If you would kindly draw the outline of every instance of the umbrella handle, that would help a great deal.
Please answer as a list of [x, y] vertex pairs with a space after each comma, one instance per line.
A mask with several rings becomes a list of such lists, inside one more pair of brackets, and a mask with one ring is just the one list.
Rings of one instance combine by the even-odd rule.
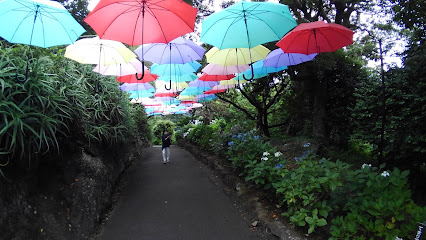
[[245, 74], [243, 74], [243, 78], [247, 81], [250, 81], [254, 79], [254, 71], [252, 63], [250, 66], [251, 68], [251, 73], [252, 75], [250, 79], [249, 77], [249, 79], [245, 77]]
[[167, 85], [165, 85], [165, 89], [167, 90], [171, 90], [171, 84], [172, 86], [171, 80], [170, 78], [170, 87], [167, 87]]
[[136, 79], [138, 80], [142, 80], [143, 79], [145, 74], [144, 71], [144, 62], [142, 62], [142, 75], [139, 79], [138, 73], [135, 73]]

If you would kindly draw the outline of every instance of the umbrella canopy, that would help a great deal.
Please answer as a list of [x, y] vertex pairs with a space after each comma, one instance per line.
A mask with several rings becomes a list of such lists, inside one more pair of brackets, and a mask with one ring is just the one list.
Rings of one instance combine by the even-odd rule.
[[353, 43], [353, 31], [341, 25], [332, 23], [327, 23], [323, 21], [315, 21], [317, 22], [303, 23], [299, 25], [275, 44], [282, 49], [286, 53], [300, 53], [308, 55], [308, 54], [326, 52], [332, 52]]
[[190, 62], [183, 64], [173, 64], [175, 63], [169, 64], [153, 64], [151, 67], [151, 73], [152, 73], [163, 76], [178, 75], [183, 75], [192, 74], [198, 70], [201, 66], [201, 64], [195, 61], [194, 62]]
[[219, 84], [219, 82], [215, 81], [204, 81], [196, 79], [188, 84], [190, 88], [191, 87], [202, 88], [206, 89], [210, 89], [210, 88]]
[[219, 85], [230, 86], [234, 86], [238, 84], [241, 84], [246, 82], [248, 81], [242, 80], [238, 80], [234, 78], [233, 79], [220, 81], [219, 84]]
[[137, 78], [134, 74], [122, 76], [117, 77], [117, 82], [128, 83], [142, 83], [151, 82], [156, 80], [158, 76], [150, 73], [148, 70], [145, 70], [145, 73], [143, 78], [141, 79]]
[[147, 83], [125, 83], [121, 85], [120, 88], [123, 91], [141, 91], [154, 92], [155, 90], [155, 89], [151, 84]]
[[294, 28], [297, 24], [290, 12], [288, 6], [281, 4], [266, 2], [251, 2], [241, 1], [233, 5], [209, 16], [202, 23], [201, 41], [213, 45], [220, 49], [229, 48], [250, 48], [265, 43], [279, 40], [289, 31]]
[[[158, 81], [155, 81], [155, 85], [156, 89], [164, 89], [176, 92], [181, 91], [187, 87], [188, 87], [188, 84], [185, 82], [173, 82], [172, 81], [171, 86], [170, 83], [165, 81], [160, 80], [156, 80]], [[166, 86], [168, 86], [170, 85], [170, 88], [166, 88]]]
[[142, 72], [142, 63], [138, 60], [136, 58], [132, 59], [127, 63], [123, 63], [107, 65], [98, 65], [92, 70], [95, 72], [99, 73], [103, 75], [112, 76], [122, 76], [140, 73]]
[[209, 75], [205, 73], [201, 76], [202, 77], [197, 78], [203, 81], [216, 81], [227, 80], [231, 79], [235, 77], [233, 74], [225, 75]]
[[153, 92], [145, 91], [125, 91], [130, 94], [129, 98], [140, 98], [153, 97], [154, 95], [154, 93]]
[[[177, 75], [172, 75], [166, 76], [168, 75], [158, 77], [158, 80], [169, 81], [169, 86], [172, 82], [173, 83], [179, 82], [177, 83], [184, 82], [189, 82], [194, 80], [198, 78], [197, 75], [193, 74]], [[169, 89], [171, 88], [166, 88]]]
[[46, 0], [2, 0], [0, 3], [0, 36], [10, 42], [37, 46], [45, 48], [60, 45], [69, 45], [76, 41], [81, 34], [86, 31], [59, 2]]
[[134, 46], [149, 43], [167, 43], [178, 37], [190, 32], [194, 31], [195, 19], [198, 10], [180, 0], [169, 0], [165, 1], [153, 0], [101, 0], [91, 12], [87, 16], [84, 21], [90, 25], [102, 39], [109, 39], [119, 41]]
[[145, 44], [137, 48], [135, 52], [141, 60], [143, 58], [148, 61], [159, 64], [168, 64], [173, 63], [182, 64], [195, 61], [196, 60], [200, 60], [204, 57], [205, 49], [193, 42], [182, 37], [180, 37], [173, 40], [169, 43], [159, 43]]
[[195, 96], [201, 94], [205, 91], [210, 89], [211, 88], [206, 89], [193, 87], [187, 87], [189, 88], [185, 88], [180, 94], [180, 96]]
[[250, 49], [248, 48], [232, 48], [219, 50], [218, 48], [214, 47], [209, 50], [206, 54], [207, 62], [221, 65], [226, 66], [238, 65], [245, 64], [250, 64], [253, 62], [264, 59], [268, 55], [270, 51], [269, 49], [261, 45], [256, 46]]
[[235, 65], [225, 66], [218, 64], [212, 63], [207, 64], [201, 71], [210, 75], [225, 75], [239, 73], [249, 69], [250, 68], [249, 65], [245, 64], [246, 65]]
[[297, 65], [301, 63], [313, 60], [316, 57], [317, 53], [310, 54], [308, 55], [297, 53], [284, 53], [282, 49], [279, 48], [274, 50], [268, 54], [264, 60], [264, 66], [271, 67], [275, 67], [288, 66]]
[[109, 65], [112, 64], [128, 63], [132, 59], [136, 58], [136, 55], [123, 44], [123, 43], [115, 41], [109, 40], [99, 39], [99, 37], [81, 39], [77, 41], [73, 44], [66, 47], [65, 57], [72, 59], [80, 63], [87, 64]]
[[262, 60], [253, 64], [253, 73], [249, 73], [251, 72], [248, 70], [247, 71], [237, 75], [236, 77], [237, 79], [241, 79], [243, 74], [250, 75], [250, 74], [254, 74], [253, 78], [256, 79], [261, 78], [266, 76], [270, 73], [273, 73], [281, 71], [287, 69], [287, 66], [277, 67], [278, 68], [264, 66], [264, 61]]

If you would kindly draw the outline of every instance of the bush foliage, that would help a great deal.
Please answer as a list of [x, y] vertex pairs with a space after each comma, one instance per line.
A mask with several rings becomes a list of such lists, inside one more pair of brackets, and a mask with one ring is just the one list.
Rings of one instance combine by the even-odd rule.
[[283, 216], [287, 216], [292, 224], [305, 228], [309, 235], [319, 228], [324, 228], [329, 234], [329, 239], [394, 239], [398, 237], [411, 237], [415, 229], [416, 223], [423, 221], [426, 214], [426, 207], [421, 207], [413, 203], [407, 180], [409, 171], [401, 171], [397, 168], [386, 171], [384, 163], [381, 167], [374, 167], [369, 164], [358, 166], [340, 161], [334, 161], [319, 157], [315, 154], [310, 143], [305, 143], [300, 147], [302, 154], [291, 158], [288, 154], [277, 151], [275, 147], [252, 130], [245, 130], [237, 125], [227, 126], [223, 120], [216, 120], [209, 125], [201, 124], [188, 126], [181, 131], [185, 132], [181, 136], [204, 149], [217, 153], [225, 151], [227, 157], [235, 168], [245, 180], [274, 193], [276, 203], [281, 206]]

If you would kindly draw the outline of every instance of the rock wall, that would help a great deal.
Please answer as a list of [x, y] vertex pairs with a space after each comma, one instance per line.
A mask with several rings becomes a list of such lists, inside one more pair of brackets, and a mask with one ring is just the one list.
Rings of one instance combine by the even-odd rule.
[[58, 157], [54, 159], [41, 160], [36, 173], [25, 179], [21, 178], [8, 183], [4, 178], [0, 178], [0, 240], [27, 240], [31, 239], [68, 240], [76, 240], [93, 239], [98, 226], [102, 219], [104, 214], [111, 206], [114, 189], [122, 174], [132, 163], [136, 159], [140, 159], [142, 146], [139, 142], [133, 144], [120, 146], [113, 149], [105, 149], [98, 147], [85, 148], [76, 146], [62, 148]]

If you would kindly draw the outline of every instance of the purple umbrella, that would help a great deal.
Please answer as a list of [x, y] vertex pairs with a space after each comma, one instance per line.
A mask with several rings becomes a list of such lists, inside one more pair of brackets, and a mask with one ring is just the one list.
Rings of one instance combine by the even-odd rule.
[[282, 49], [280, 48], [275, 50], [274, 50], [269, 53], [264, 60], [264, 66], [267, 67], [275, 67], [275, 68], [279, 67], [296, 65], [305, 62], [313, 60], [316, 57], [317, 53], [315, 53], [308, 55], [297, 53], [284, 53]]
[[125, 83], [121, 85], [120, 88], [123, 91], [143, 91], [154, 92], [155, 90], [155, 89], [151, 84], [147, 83]]
[[192, 81], [187, 85], [190, 87], [204, 88], [209, 89], [214, 86], [218, 85], [220, 83], [217, 81], [206, 81], [198, 80], [199, 79]]
[[159, 43], [145, 44], [134, 51], [140, 58], [143, 56], [145, 60], [160, 64], [168, 64], [173, 63], [182, 64], [202, 59], [205, 53], [205, 49], [193, 42], [189, 40], [180, 37], [173, 40], [169, 43]]
[[250, 67], [247, 63], [247, 65], [238, 65], [224, 66], [219, 64], [209, 63], [207, 66], [202, 69], [202, 72], [206, 73], [209, 75], [226, 75], [230, 74], [239, 73], [243, 72], [249, 69], [250, 69]]

